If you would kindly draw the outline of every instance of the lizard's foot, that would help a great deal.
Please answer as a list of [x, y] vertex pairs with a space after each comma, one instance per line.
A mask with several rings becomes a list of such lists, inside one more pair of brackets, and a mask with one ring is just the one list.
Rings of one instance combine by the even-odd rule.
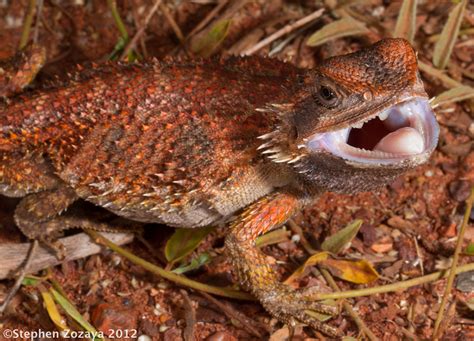
[[281, 283], [276, 282], [274, 286], [269, 286], [268, 289], [260, 290], [255, 293], [266, 310], [273, 316], [290, 327], [294, 327], [298, 322], [302, 323], [333, 337], [339, 336], [339, 332], [334, 328], [320, 321], [315, 317], [308, 314], [308, 311], [312, 311], [333, 316], [338, 314], [338, 307], [324, 304], [313, 299], [303, 290], [294, 289]]

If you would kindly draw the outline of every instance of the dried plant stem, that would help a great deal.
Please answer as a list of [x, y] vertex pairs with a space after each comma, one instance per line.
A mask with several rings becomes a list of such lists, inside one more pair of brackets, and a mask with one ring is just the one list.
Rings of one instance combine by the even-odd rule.
[[124, 50], [120, 58], [120, 59], [124, 59], [127, 55], [128, 56], [132, 49], [134, 49], [139, 39], [140, 39], [149, 23], [149, 22], [158, 9], [158, 8], [161, 4], [162, 0], [156, 0], [154, 4], [145, 19], [145, 20], [143, 24], [139, 29], [134, 36], [128, 43], [124, 49]]
[[185, 277], [166, 270], [160, 267], [148, 262], [108, 240], [100, 234], [91, 230], [83, 230], [96, 242], [106, 246], [123, 256], [133, 263], [142, 267], [149, 271], [177, 284], [201, 291], [225, 297], [251, 301], [256, 299], [254, 297], [247, 293], [226, 288], [217, 287], [208, 285], [194, 281]]
[[453, 283], [456, 273], [456, 269], [464, 238], [465, 232], [470, 215], [474, 199], [474, 186], [473, 186], [469, 197], [466, 202], [466, 209], [460, 229], [457, 240], [456, 247], [454, 252], [452, 264], [450, 269], [445, 290], [435, 323], [434, 330], [433, 334], [435, 339], [439, 339], [441, 333], [440, 326], [443, 319], [445, 307], [449, 298]]
[[295, 22], [287, 25], [279, 30], [243, 52], [242, 55], [251, 55], [262, 48], [268, 45], [274, 41], [282, 36], [291, 32], [298, 28], [303, 26], [320, 17], [324, 11], [324, 7], [307, 16], [302, 18]]
[[28, 5], [27, 14], [24, 21], [23, 28], [19, 44], [19, 49], [23, 49], [28, 43], [29, 38], [31, 30], [33, 19], [35, 14], [36, 6], [36, 0], [30, 0]]
[[[351, 290], [334, 293], [316, 293], [311, 297], [316, 300], [350, 298], [373, 295], [376, 294], [391, 292], [403, 290], [411, 287], [435, 281], [447, 277], [449, 272], [445, 271], [439, 271], [431, 274], [415, 278], [386, 285], [375, 287], [355, 290]], [[456, 268], [456, 274], [462, 273], [474, 270], [474, 263], [469, 263]]]

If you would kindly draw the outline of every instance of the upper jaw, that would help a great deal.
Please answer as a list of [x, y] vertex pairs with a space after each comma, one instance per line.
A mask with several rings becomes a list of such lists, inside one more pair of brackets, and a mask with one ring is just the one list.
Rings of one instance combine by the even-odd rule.
[[409, 161], [422, 162], [426, 160], [437, 145], [439, 129], [435, 116], [430, 106], [427, 98], [414, 96], [406, 99], [379, 112], [368, 118], [363, 119], [346, 128], [333, 131], [314, 134], [308, 138], [303, 146], [313, 153], [328, 152], [333, 155], [364, 167], [379, 165], [395, 165]]

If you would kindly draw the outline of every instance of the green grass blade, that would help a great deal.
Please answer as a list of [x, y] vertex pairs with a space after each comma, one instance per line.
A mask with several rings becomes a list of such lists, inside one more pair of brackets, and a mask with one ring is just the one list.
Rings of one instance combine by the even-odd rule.
[[[98, 333], [94, 327], [86, 320], [84, 318], [80, 313], [69, 300], [53, 288], [50, 288], [50, 292], [51, 292], [53, 296], [55, 301], [63, 308], [65, 312], [87, 331], [92, 334], [97, 335]], [[103, 339], [96, 338], [96, 340], [101, 340]]]

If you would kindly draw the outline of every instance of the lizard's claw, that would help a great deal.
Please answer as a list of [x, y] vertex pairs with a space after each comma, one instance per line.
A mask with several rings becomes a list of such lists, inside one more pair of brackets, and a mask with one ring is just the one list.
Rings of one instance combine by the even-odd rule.
[[281, 284], [268, 291], [257, 293], [262, 304], [272, 315], [282, 322], [292, 327], [299, 322], [307, 325], [328, 335], [336, 337], [340, 335], [338, 330], [320, 321], [308, 313], [311, 311], [330, 315], [332, 316], [338, 314], [338, 307], [324, 304], [313, 299], [302, 290], [295, 290], [283, 284]]

